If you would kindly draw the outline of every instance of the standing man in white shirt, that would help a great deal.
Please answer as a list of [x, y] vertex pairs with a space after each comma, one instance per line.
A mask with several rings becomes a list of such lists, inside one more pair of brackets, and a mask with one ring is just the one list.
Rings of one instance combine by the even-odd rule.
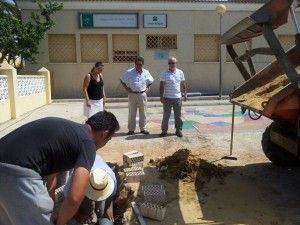
[[175, 57], [170, 57], [168, 60], [168, 64], [169, 68], [164, 70], [161, 74], [160, 79], [160, 100], [163, 105], [163, 119], [161, 129], [163, 130], [159, 137], [164, 137], [167, 135], [169, 119], [170, 117], [172, 108], [173, 108], [174, 114], [176, 134], [179, 138], [183, 136], [182, 131], [183, 122], [181, 118], [182, 96], [183, 92], [183, 101], [187, 101], [187, 93], [184, 74], [182, 70], [176, 68], [177, 60]]
[[154, 80], [152, 76], [149, 71], [143, 68], [144, 62], [144, 58], [139, 56], [135, 60], [135, 67], [128, 70], [121, 76], [120, 81], [123, 86], [128, 93], [128, 111], [129, 109], [128, 116], [128, 135], [133, 135], [136, 127], [136, 117], [137, 109], [139, 109], [139, 122], [140, 132], [147, 135], [150, 133], [146, 130], [147, 98], [147, 93], [150, 89], [150, 87]]

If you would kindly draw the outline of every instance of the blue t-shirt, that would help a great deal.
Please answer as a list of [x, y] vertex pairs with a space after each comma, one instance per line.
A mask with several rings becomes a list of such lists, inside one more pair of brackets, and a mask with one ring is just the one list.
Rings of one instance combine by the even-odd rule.
[[[109, 197], [113, 196], [116, 194], [117, 188], [117, 182], [115, 174], [113, 171], [102, 158], [98, 155], [96, 155], [94, 163], [91, 170], [92, 171], [97, 168], [101, 168], [105, 170], [112, 178], [114, 182], [114, 189], [112, 193]], [[63, 189], [64, 196], [67, 196], [67, 194], [69, 190], [73, 173], [73, 168], [70, 172], [70, 175], [68, 180], [66, 184], [65, 183], [64, 191]]]

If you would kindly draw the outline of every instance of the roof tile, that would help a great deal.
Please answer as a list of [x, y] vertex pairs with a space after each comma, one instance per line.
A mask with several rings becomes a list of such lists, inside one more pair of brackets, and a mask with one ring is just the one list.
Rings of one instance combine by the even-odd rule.
[[[226, 3], [248, 3], [261, 4], [266, 3], [270, 0], [149, 0], [151, 1], [147, 0], [78, 0], [81, 1], [85, 1], [104, 2], [182, 2], [199, 3], [203, 3], [201, 2], [209, 3], [207, 2], [215, 3], [219, 2]], [[58, 0], [61, 1], [72, 1], [76, 2], [76, 0]], [[21, 1], [25, 1], [23, 0], [18, 0]]]

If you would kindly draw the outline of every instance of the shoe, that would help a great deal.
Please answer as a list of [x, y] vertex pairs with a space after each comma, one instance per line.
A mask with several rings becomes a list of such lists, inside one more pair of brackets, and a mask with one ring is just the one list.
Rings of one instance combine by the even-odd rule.
[[166, 137], [167, 136], [167, 132], [162, 132], [160, 135], [160, 137]]
[[151, 134], [146, 130], [142, 130], [141, 133], [147, 135]]
[[130, 131], [126, 134], [129, 135], [133, 135], [134, 133], [134, 131]]
[[176, 130], [176, 135], [179, 137], [183, 137], [183, 135], [181, 131], [179, 129], [177, 132]]

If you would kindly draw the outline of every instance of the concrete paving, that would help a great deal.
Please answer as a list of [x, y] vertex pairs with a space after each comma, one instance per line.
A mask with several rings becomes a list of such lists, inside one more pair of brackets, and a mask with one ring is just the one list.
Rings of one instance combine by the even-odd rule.
[[[190, 133], [197, 132], [204, 130], [207, 132], [226, 131], [230, 130], [232, 118], [232, 105], [226, 96], [222, 100], [218, 100], [217, 97], [210, 97], [206, 98], [202, 97], [202, 99], [198, 98], [194, 98], [188, 101], [183, 103], [182, 116], [183, 114], [184, 125], [183, 129], [184, 133]], [[18, 127], [24, 124], [37, 119], [51, 116], [65, 118], [83, 124], [86, 118], [82, 115], [83, 107], [83, 99], [74, 99], [72, 100], [53, 100], [53, 103], [39, 108], [27, 113], [16, 119], [13, 119], [0, 124], [0, 138]], [[158, 101], [158, 98], [149, 98], [148, 105], [148, 122], [147, 127], [150, 132], [158, 134], [160, 133], [160, 127], [162, 116], [162, 104]], [[113, 112], [117, 117], [121, 126], [121, 132], [127, 133], [127, 118], [128, 114], [127, 107], [127, 99], [108, 99], [106, 106], [106, 110]], [[235, 115], [235, 124], [241, 128], [246, 127], [251, 128], [251, 121], [247, 115], [242, 115], [238, 106]], [[255, 127], [265, 126], [266, 120], [262, 119], [261, 121], [256, 122]], [[174, 128], [174, 121], [172, 115], [169, 122], [171, 133]], [[139, 132], [138, 126], [136, 132]], [[137, 125], [138, 123], [138, 116], [137, 118]]]

